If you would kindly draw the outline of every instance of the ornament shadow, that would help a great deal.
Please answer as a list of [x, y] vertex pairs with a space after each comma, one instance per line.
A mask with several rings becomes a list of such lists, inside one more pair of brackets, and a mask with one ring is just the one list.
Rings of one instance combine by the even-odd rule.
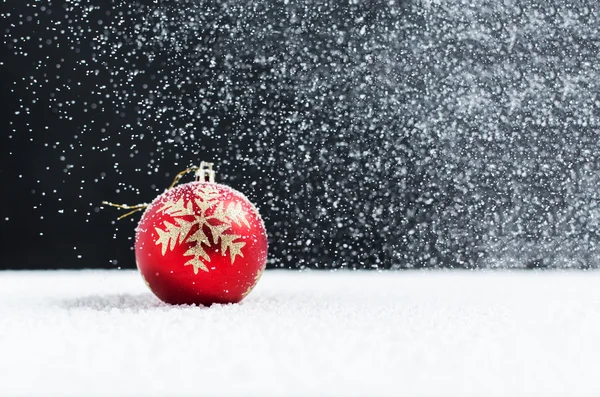
[[150, 293], [144, 293], [142, 294], [118, 294], [92, 295], [62, 300], [59, 305], [66, 309], [89, 309], [97, 311], [126, 310], [134, 312], [159, 308], [165, 308], [169, 306], [158, 299]]

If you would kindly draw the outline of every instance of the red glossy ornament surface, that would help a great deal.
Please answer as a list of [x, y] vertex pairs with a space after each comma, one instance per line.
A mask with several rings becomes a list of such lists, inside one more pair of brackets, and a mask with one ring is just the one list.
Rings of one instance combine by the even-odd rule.
[[267, 256], [267, 239], [264, 225], [256, 208], [240, 193], [224, 185], [208, 182], [192, 182], [175, 187], [156, 198], [144, 213], [136, 231], [135, 254], [138, 268], [150, 289], [163, 301], [173, 304], [190, 304], [235, 303], [240, 301], [252, 290], [265, 268]]

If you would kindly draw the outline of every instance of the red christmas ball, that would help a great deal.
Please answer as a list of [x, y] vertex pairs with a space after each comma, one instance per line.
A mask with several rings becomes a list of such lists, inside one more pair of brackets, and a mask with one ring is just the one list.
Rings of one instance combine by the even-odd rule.
[[263, 222], [257, 210], [247, 198], [235, 190], [223, 185], [211, 182], [190, 182], [169, 190], [155, 199], [145, 211], [136, 230], [135, 253], [138, 268], [147, 285], [159, 299], [171, 304], [189, 304], [238, 303], [252, 290], [265, 268], [267, 256], [267, 238]]

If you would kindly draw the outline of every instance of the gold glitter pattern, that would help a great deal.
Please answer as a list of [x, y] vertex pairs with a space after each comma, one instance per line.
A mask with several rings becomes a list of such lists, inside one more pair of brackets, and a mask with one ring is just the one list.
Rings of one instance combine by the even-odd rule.
[[242, 295], [242, 298], [245, 298], [253, 289], [256, 285], [258, 281], [261, 277], [264, 271], [264, 269], [260, 269], [256, 274], [254, 280], [254, 281]]
[[[178, 244], [193, 243], [183, 255], [193, 257], [184, 265], [193, 267], [194, 273], [198, 274], [199, 269], [208, 272], [207, 264], [211, 260], [204, 247], [217, 247], [224, 257], [228, 252], [232, 265], [237, 256], [243, 257], [242, 249], [246, 243], [238, 240], [241, 236], [234, 234], [226, 234], [233, 224], [250, 227], [241, 203], [230, 203], [226, 208], [218, 198], [220, 194], [216, 189], [209, 187], [197, 188], [194, 202], [199, 210], [199, 214], [194, 211], [192, 200], [185, 202], [183, 197], [175, 202], [169, 200], [157, 211], [172, 216], [174, 224], [164, 220], [162, 228], [155, 227], [158, 237], [156, 244], [161, 246], [162, 256], [166, 254], [168, 250], [173, 250]], [[205, 232], [206, 228], [210, 231], [210, 239]], [[213, 210], [211, 215], [207, 215], [208, 210]], [[193, 233], [189, 232], [196, 227]]]

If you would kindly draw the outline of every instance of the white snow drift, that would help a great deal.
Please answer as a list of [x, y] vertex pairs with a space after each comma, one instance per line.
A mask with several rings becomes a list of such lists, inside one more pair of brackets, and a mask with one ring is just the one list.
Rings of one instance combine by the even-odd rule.
[[136, 273], [128, 271], [0, 272], [0, 395], [5, 396], [186, 396], [451, 396], [568, 396], [600, 395], [597, 366], [600, 343], [600, 272], [400, 272], [396, 273], [356, 272], [267, 272], [256, 289], [242, 304], [206, 307], [176, 307], [163, 304], [150, 293]]

